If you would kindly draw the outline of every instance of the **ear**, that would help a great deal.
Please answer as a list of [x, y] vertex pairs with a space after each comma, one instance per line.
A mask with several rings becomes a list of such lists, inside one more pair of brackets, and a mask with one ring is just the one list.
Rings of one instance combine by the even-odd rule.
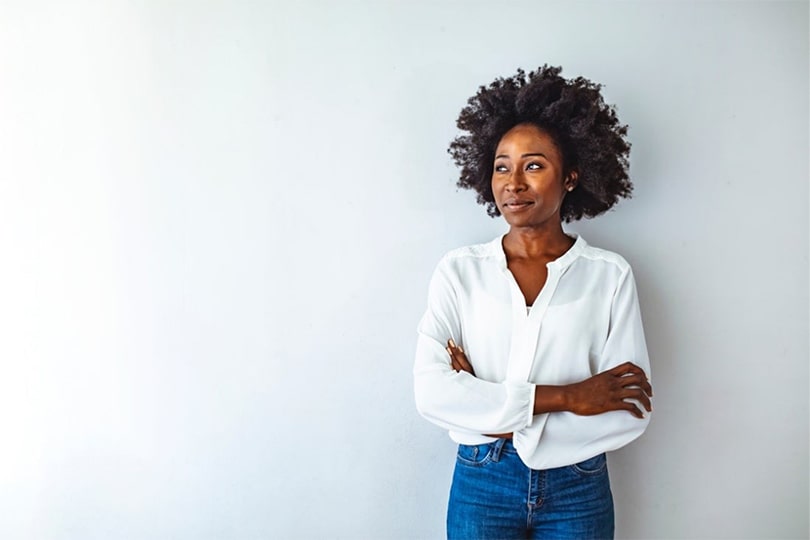
[[576, 187], [578, 183], [578, 174], [576, 170], [571, 171], [564, 181], [564, 187], [568, 192], [573, 191]]

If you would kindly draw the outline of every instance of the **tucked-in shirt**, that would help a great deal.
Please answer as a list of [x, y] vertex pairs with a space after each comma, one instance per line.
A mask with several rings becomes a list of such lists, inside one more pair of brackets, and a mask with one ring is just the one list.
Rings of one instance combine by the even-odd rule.
[[[634, 278], [629, 264], [620, 255], [590, 246], [580, 235], [565, 254], [548, 264], [547, 281], [527, 313], [526, 300], [508, 267], [501, 236], [490, 242], [456, 249], [443, 256], [430, 280], [427, 309], [418, 326], [418, 339], [414, 368], [415, 398], [418, 411], [428, 420], [448, 430], [452, 439], [460, 444], [480, 444], [495, 440], [483, 434], [513, 433], [513, 444], [524, 463], [535, 470], [569, 465], [621, 447], [638, 437], [649, 423], [649, 412], [641, 420], [623, 409], [585, 417], [567, 411], [533, 415], [535, 385], [562, 385], [576, 383], [630, 360], [651, 376]], [[446, 347], [449, 338], [462, 347], [476, 374], [453, 370]]]

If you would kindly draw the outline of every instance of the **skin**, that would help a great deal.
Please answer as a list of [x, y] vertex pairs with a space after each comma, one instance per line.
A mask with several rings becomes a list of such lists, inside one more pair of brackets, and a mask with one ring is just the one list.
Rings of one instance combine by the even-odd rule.
[[[560, 210], [565, 195], [577, 187], [577, 170], [563, 170], [563, 157], [554, 139], [546, 132], [531, 124], [519, 124], [503, 135], [496, 149], [492, 177], [492, 188], [496, 205], [511, 228], [502, 241], [508, 265], [528, 305], [532, 305], [542, 289], [547, 279], [547, 264], [563, 255], [575, 242], [563, 232]], [[581, 415], [595, 415], [614, 410], [625, 410], [639, 419], [645, 416], [637, 404], [628, 400], [637, 400], [647, 411], [651, 411], [652, 388], [643, 370], [631, 362], [626, 363], [577, 383], [562, 386], [538, 385], [535, 393], [534, 414], [568, 411]], [[451, 338], [446, 345], [453, 369], [475, 375], [473, 368], [462, 348], [456, 345]], [[490, 435], [497, 437], [512, 437], [511, 433]]]

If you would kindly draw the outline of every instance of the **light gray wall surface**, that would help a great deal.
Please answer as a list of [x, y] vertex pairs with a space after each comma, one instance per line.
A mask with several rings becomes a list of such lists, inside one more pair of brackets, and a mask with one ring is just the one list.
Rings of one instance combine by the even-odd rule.
[[450, 248], [491, 239], [506, 229], [454, 185], [457, 173], [445, 151], [464, 100], [495, 77], [548, 63], [605, 84], [604, 93], [630, 128], [635, 197], [599, 219], [570, 226], [593, 244], [622, 253], [635, 267], [657, 392], [653, 422], [643, 438], [610, 456], [619, 538], [808, 538], [808, 4], [804, 2], [365, 2], [1, 2], [0, 20], [0, 537], [46, 539], [441, 538], [455, 448], [444, 432], [417, 416], [412, 399], [411, 370], [416, 324], [424, 308], [428, 278], [439, 257]]

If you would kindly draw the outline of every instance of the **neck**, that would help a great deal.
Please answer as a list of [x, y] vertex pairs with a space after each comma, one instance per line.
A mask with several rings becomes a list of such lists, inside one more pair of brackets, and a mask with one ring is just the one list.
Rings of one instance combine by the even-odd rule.
[[523, 258], [557, 258], [566, 252], [573, 245], [574, 240], [565, 234], [560, 223], [555, 227], [544, 228], [522, 227], [510, 227], [509, 232], [504, 236], [503, 246], [507, 256]]

